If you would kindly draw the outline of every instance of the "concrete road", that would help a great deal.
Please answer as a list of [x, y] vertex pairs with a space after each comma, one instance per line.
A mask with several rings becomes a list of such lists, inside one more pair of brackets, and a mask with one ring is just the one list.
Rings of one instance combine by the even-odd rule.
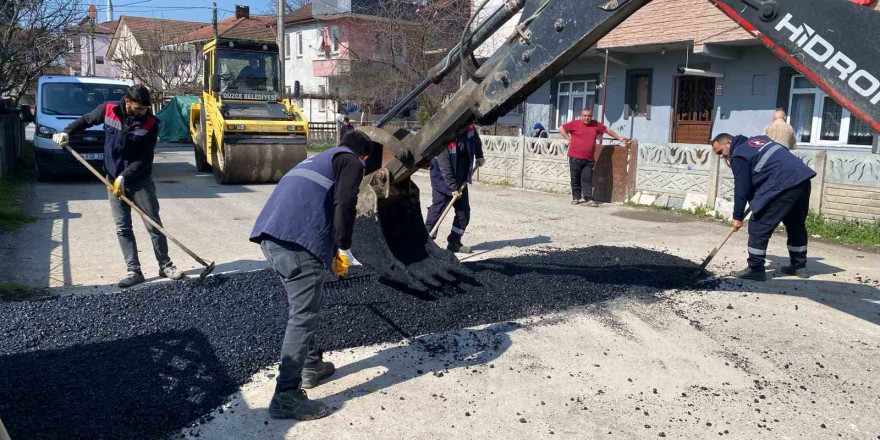
[[[726, 284], [714, 291], [670, 291], [650, 300], [619, 299], [564, 313], [419, 338], [471, 344], [471, 356], [431, 355], [413, 342], [351, 349], [324, 355], [340, 368], [333, 380], [309, 393], [335, 408], [329, 419], [305, 423], [269, 420], [265, 411], [273, 389], [274, 366], [256, 375], [211, 421], [182, 432], [191, 438], [228, 439], [334, 438], [338, 439], [681, 438], [829, 438], [880, 439], [880, 292], [880, 259], [875, 251], [811, 242], [811, 280], [780, 277], [764, 283]], [[475, 259], [510, 256], [542, 249], [602, 245], [637, 246], [664, 251], [695, 261], [701, 260], [727, 230], [724, 224], [610, 204], [595, 208], [568, 205], [568, 197], [474, 184], [471, 194], [473, 217], [465, 241], [476, 249]], [[27, 207], [39, 220], [14, 234], [0, 235], [0, 278], [63, 293], [109, 291], [124, 269], [103, 187], [89, 180], [31, 185]], [[248, 270], [265, 267], [259, 247], [247, 241], [248, 232], [273, 185], [219, 186], [209, 174], [195, 172], [190, 147], [159, 148], [155, 172], [164, 223], [178, 238], [204, 257], [217, 262], [218, 271]], [[724, 273], [744, 265], [746, 233], [735, 234], [709, 269]], [[147, 276], [156, 276], [156, 266], [144, 229], [135, 227]], [[784, 235], [771, 241], [771, 271], [784, 263], [786, 252]], [[172, 247], [172, 259], [191, 274], [199, 273], [198, 265]], [[426, 176], [418, 175], [424, 207], [430, 198]], [[442, 238], [452, 219], [445, 220]]]

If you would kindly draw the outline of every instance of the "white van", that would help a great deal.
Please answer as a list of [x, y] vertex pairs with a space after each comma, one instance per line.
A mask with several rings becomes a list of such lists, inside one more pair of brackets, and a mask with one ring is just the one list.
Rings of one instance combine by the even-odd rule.
[[[37, 179], [43, 181], [51, 179], [55, 175], [89, 173], [76, 159], [52, 140], [52, 136], [61, 131], [77, 118], [92, 111], [99, 105], [106, 102], [120, 102], [133, 82], [129, 80], [95, 77], [57, 76], [41, 76], [38, 80], [34, 117], [35, 128], [34, 145]], [[102, 124], [70, 137], [69, 145], [99, 171], [103, 168], [104, 151], [103, 146], [105, 134]]]

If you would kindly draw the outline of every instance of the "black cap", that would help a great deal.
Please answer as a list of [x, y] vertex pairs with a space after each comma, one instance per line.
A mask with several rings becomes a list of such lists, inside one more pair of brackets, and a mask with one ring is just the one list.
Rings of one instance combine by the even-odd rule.
[[357, 130], [352, 130], [344, 135], [338, 145], [347, 147], [353, 151], [357, 156], [371, 155], [374, 150], [379, 144], [373, 142], [369, 136], [362, 132]]

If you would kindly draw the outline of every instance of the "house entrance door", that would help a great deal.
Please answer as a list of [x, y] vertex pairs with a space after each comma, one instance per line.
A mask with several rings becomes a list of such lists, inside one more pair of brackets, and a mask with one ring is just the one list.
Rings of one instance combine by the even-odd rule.
[[684, 143], [705, 144], [710, 142], [715, 91], [715, 78], [691, 76], [679, 76], [676, 80], [676, 89], [675, 106], [673, 118], [672, 143]]

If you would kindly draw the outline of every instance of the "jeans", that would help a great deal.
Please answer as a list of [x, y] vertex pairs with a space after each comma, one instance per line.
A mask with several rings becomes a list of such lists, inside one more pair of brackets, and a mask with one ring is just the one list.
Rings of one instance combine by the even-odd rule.
[[280, 278], [287, 293], [289, 310], [287, 324], [281, 350], [279, 372], [276, 382], [276, 393], [300, 389], [302, 369], [306, 367], [316, 367], [321, 360], [321, 353], [314, 349], [313, 340], [319, 320], [324, 295], [323, 288], [326, 275], [326, 270], [321, 262], [301, 246], [293, 243], [266, 239], [261, 242], [261, 248], [265, 257]]
[[787, 242], [791, 265], [797, 268], [805, 267], [807, 260], [808, 233], [805, 224], [808, 212], [811, 189], [810, 181], [809, 180], [782, 192], [769, 201], [759, 212], [754, 214], [749, 224], [748, 257], [748, 266], [754, 269], [763, 270], [769, 241], [775, 229], [781, 221], [785, 226], [788, 238]]
[[587, 201], [592, 200], [592, 178], [595, 161], [570, 157], [569, 158], [570, 174], [572, 193], [572, 200], [578, 200], [582, 198]]
[[[138, 256], [137, 245], [132, 227], [131, 207], [113, 194], [108, 193], [111, 210], [113, 216], [119, 243], [128, 271], [140, 272], [141, 269]], [[131, 200], [145, 213], [160, 225], [162, 225], [159, 215], [159, 204], [156, 194], [156, 190], [152, 177], [147, 176], [135, 182], [130, 186], [125, 188], [126, 196]], [[154, 253], [160, 269], [173, 265], [168, 253], [167, 238], [156, 228], [144, 221], [145, 226], [151, 238]]]
[[[468, 187], [465, 187], [462, 191], [462, 196], [452, 205], [455, 212], [451, 233], [448, 237], [448, 242], [461, 243], [461, 239], [469, 222], [470, 214]], [[430, 233], [438, 221], [443, 210], [452, 199], [452, 196], [433, 190], [432, 193], [432, 204], [428, 209], [426, 219], [426, 227]]]

